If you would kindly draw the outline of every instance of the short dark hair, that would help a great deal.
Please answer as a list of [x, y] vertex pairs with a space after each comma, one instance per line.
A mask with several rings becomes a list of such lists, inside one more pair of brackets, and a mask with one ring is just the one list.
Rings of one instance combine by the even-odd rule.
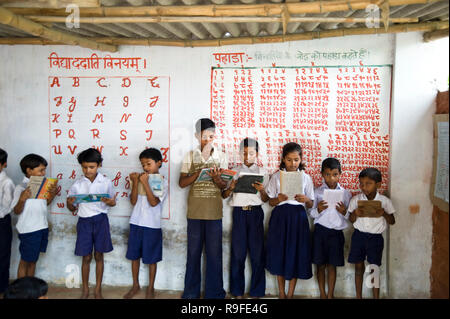
[[215, 130], [216, 127], [214, 122], [211, 119], [207, 118], [202, 118], [198, 120], [195, 125], [196, 133], [200, 133], [204, 131], [205, 130]]
[[331, 170], [336, 169], [338, 169], [339, 173], [342, 173], [341, 166], [341, 165], [338, 159], [334, 158], [326, 158], [322, 163], [321, 170], [322, 174], [327, 168]]
[[8, 287], [4, 295], [4, 299], [37, 299], [41, 297], [46, 295], [48, 291], [48, 287], [47, 283], [43, 280], [39, 278], [35, 277], [23, 277], [18, 279], [17, 279], [12, 283]]
[[79, 164], [81, 164], [84, 162], [88, 162], [92, 163], [94, 162], [100, 165], [102, 163], [103, 159], [101, 155], [100, 151], [94, 148], [89, 148], [79, 153], [77, 157]]
[[240, 144], [240, 150], [242, 150], [246, 147], [251, 147], [255, 148], [256, 152], [259, 152], [259, 145], [257, 140], [250, 138], [246, 138], [242, 140]]
[[144, 158], [151, 159], [155, 161], [155, 162], [162, 161], [162, 155], [160, 151], [158, 149], [154, 148], [150, 148], [146, 149], [140, 153], [139, 158], [140, 160]]
[[48, 164], [47, 162], [44, 158], [39, 155], [35, 154], [29, 154], [22, 158], [20, 162], [20, 166], [22, 171], [25, 175], [27, 174], [26, 169], [27, 171], [27, 168], [33, 169], [41, 165], [42, 163], [46, 168]]
[[381, 172], [378, 169], [370, 167], [362, 170], [359, 175], [359, 179], [365, 177], [366, 177], [378, 183], [382, 181], [382, 176]]
[[[303, 159], [302, 150], [301, 146], [298, 144], [294, 142], [289, 142], [283, 146], [282, 155], [282, 159], [290, 153], [293, 152], [298, 152], [301, 158], [302, 159]], [[281, 160], [280, 166], [280, 170], [285, 168], [285, 164], [284, 164], [283, 160]], [[299, 170], [304, 170], [305, 168], [304, 164], [302, 163], [300, 163], [299, 168]]]
[[7, 158], [8, 156], [7, 152], [0, 148], [0, 165], [2, 165], [6, 163], [7, 162]]

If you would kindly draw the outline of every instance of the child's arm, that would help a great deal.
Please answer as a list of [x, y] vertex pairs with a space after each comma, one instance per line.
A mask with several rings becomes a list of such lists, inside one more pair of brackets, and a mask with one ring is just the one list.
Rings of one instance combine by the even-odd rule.
[[380, 217], [384, 217], [389, 225], [394, 225], [395, 223], [395, 218], [393, 214], [389, 214], [383, 209], [381, 209], [377, 211], [377, 215]]
[[206, 173], [210, 176], [211, 176], [214, 183], [218, 188], [222, 190], [226, 188], [227, 184], [227, 182], [222, 179], [221, 176], [222, 169], [214, 167], [209, 171]]
[[234, 190], [237, 183], [237, 180], [233, 180], [230, 184], [230, 186], [222, 191], [222, 198], [224, 198], [225, 199], [229, 197]]
[[276, 206], [280, 203], [284, 201], [288, 200], [288, 196], [284, 194], [281, 193], [280, 192], [276, 198], [270, 198], [269, 200], [269, 204], [274, 207], [275, 206]]
[[129, 174], [130, 179], [132, 183], [132, 187], [130, 197], [130, 202], [133, 206], [136, 205], [137, 200], [138, 196], [138, 189], [139, 177], [139, 173], [134, 173], [136, 172]]
[[307, 209], [308, 208], [312, 208], [314, 202], [310, 198], [305, 195], [296, 194], [295, 199], [296, 200], [301, 203], [304, 203]]
[[252, 186], [259, 191], [261, 195], [261, 199], [263, 202], [267, 202], [269, 199], [269, 195], [268, 197], [266, 190], [265, 192], [265, 188], [263, 184], [259, 182], [255, 182]]
[[20, 214], [22, 213], [25, 205], [26, 200], [30, 198], [31, 196], [31, 192], [29, 188], [27, 187], [21, 194], [18, 201], [13, 210], [15, 214], [19, 215]]
[[361, 217], [362, 213], [360, 209], [358, 208], [357, 208], [352, 212], [351, 212], [349, 216], [349, 220], [352, 224], [353, 223], [358, 219], [356, 218]]
[[189, 186], [194, 183], [200, 174], [201, 170], [198, 171], [194, 173], [195, 174], [190, 175], [186, 173], [180, 173], [179, 182], [179, 186], [182, 188]]
[[76, 198], [74, 197], [67, 197], [66, 203], [67, 207], [72, 213], [76, 211], [77, 209], [77, 207], [72, 204], [75, 202]]
[[139, 179], [142, 184], [143, 184], [149, 204], [153, 207], [157, 206], [160, 202], [159, 198], [155, 196], [154, 195], [148, 182], [149, 175], [146, 173], [144, 173], [140, 175]]
[[49, 197], [47, 199], [47, 206], [49, 206], [51, 204], [55, 197], [57, 193], [57, 183], [55, 183], [50, 186], [48, 190], [49, 192]]

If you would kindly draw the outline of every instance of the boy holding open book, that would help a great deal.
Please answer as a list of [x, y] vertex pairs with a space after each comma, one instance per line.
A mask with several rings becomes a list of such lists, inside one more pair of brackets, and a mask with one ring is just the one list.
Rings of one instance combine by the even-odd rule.
[[[223, 288], [222, 245], [222, 226], [223, 206], [221, 192], [226, 186], [226, 182], [221, 177], [222, 171], [228, 168], [228, 162], [225, 154], [214, 148], [212, 144], [215, 138], [215, 123], [206, 117], [196, 121], [195, 127], [196, 131], [195, 136], [200, 146], [187, 153], [182, 163], [179, 180], [180, 188], [190, 187], [187, 206], [187, 256], [184, 293], [181, 298], [188, 299], [195, 299], [200, 297], [201, 285], [201, 258], [204, 245], [205, 247], [206, 261], [205, 298], [223, 299], [226, 295]], [[206, 173], [210, 176], [210, 180], [198, 181], [200, 174], [204, 168], [212, 169]]]
[[41, 252], [46, 252], [48, 240], [47, 206], [51, 204], [56, 194], [56, 183], [52, 184], [48, 189], [48, 195], [44, 198], [36, 198], [36, 195], [32, 196], [32, 192], [29, 185], [30, 179], [34, 177], [44, 177], [46, 173], [47, 161], [41, 156], [34, 154], [28, 154], [21, 160], [20, 165], [21, 169], [25, 176], [21, 183], [15, 187], [12, 205], [14, 213], [19, 216], [18, 221], [16, 225], [19, 235], [20, 244], [19, 249], [21, 255], [21, 259], [19, 264], [17, 277], [34, 276], [37, 261]]
[[[322, 163], [321, 172], [323, 179], [323, 184], [314, 190], [315, 198], [313, 207], [310, 211], [310, 215], [314, 220], [313, 245], [312, 259], [313, 263], [317, 265], [317, 276], [321, 299], [330, 299], [334, 298], [334, 290], [336, 279], [336, 267], [340, 266], [344, 266], [344, 246], [345, 240], [343, 230], [348, 227], [348, 217], [347, 210], [351, 197], [351, 193], [340, 186], [339, 181], [342, 172], [339, 160], [332, 158], [327, 158]], [[328, 293], [325, 292], [325, 269], [327, 269], [328, 277]]]
[[257, 140], [246, 138], [240, 143], [240, 154], [243, 165], [233, 168], [237, 173], [227, 189], [222, 192], [223, 199], [232, 196], [229, 204], [233, 207], [233, 219], [231, 241], [231, 262], [230, 285], [231, 294], [241, 299], [244, 294], [245, 284], [245, 278], [244, 273], [247, 250], [249, 251], [252, 271], [249, 296], [257, 298], [265, 296], [264, 241], [264, 212], [261, 205], [269, 199], [265, 189], [269, 181], [269, 177], [264, 168], [257, 165], [257, 160], [259, 148]]
[[[378, 193], [378, 189], [381, 187], [382, 175], [378, 169], [374, 168], [366, 168], [361, 171], [359, 175], [360, 188], [362, 192], [351, 199], [348, 209], [349, 213], [349, 220], [352, 222], [355, 229], [351, 239], [351, 245], [348, 262], [355, 264], [355, 278], [356, 298], [362, 299], [362, 283], [365, 270], [364, 263], [366, 257], [369, 264], [374, 265], [381, 266], [383, 247], [384, 249], [384, 240], [382, 234], [386, 229], [388, 224], [392, 226], [395, 222], [394, 214], [395, 210], [390, 199], [387, 197]], [[379, 299], [379, 286], [374, 285], [373, 290], [373, 298]], [[378, 208], [373, 209], [376, 205], [378, 203]]]
[[133, 286], [123, 298], [130, 299], [140, 290], [139, 279], [140, 258], [142, 262], [149, 265], [149, 283], [146, 294], [146, 298], [154, 298], [154, 284], [157, 268], [157, 262], [162, 260], [162, 246], [163, 239], [161, 227], [161, 216], [163, 205], [168, 193], [168, 182], [159, 174], [159, 170], [162, 164], [162, 156], [159, 150], [152, 147], [141, 152], [139, 158], [144, 172], [140, 173], [134, 172], [130, 174], [131, 186], [130, 202], [134, 206], [132, 214], [130, 218], [130, 230], [126, 258], [132, 261], [132, 268]]

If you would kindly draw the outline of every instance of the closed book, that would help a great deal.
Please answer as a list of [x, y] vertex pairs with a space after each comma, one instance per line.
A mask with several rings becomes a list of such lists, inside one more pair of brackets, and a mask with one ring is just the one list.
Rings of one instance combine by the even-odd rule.
[[235, 187], [233, 191], [235, 193], [244, 193], [255, 194], [257, 193], [257, 189], [251, 185], [257, 182], [262, 183], [264, 179], [264, 175], [248, 173], [241, 173], [238, 179]]

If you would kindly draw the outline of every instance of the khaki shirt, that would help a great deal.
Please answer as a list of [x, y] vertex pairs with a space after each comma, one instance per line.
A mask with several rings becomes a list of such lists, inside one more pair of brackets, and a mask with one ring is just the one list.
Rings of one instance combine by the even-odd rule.
[[[221, 219], [223, 215], [222, 209], [223, 207], [221, 194], [221, 190], [211, 181], [202, 181], [200, 182], [194, 182], [191, 186], [188, 197], [188, 201], [187, 218], [192, 219], [215, 220]], [[225, 154], [215, 149], [209, 158], [205, 161], [201, 155], [200, 148], [197, 148], [187, 153], [182, 163], [181, 172], [190, 175], [201, 169], [206, 168], [216, 167], [224, 169], [228, 169], [228, 162]]]

